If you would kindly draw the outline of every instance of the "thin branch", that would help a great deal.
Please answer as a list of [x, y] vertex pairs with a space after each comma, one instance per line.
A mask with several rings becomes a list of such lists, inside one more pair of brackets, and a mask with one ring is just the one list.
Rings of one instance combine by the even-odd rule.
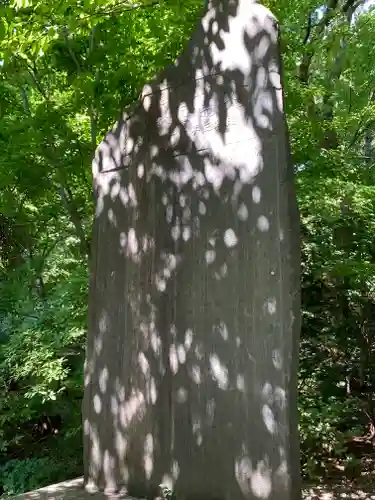
[[[97, 112], [93, 103], [88, 105], [88, 111], [90, 119], [90, 128], [91, 140], [93, 151], [95, 151], [97, 145], [96, 132], [97, 116]], [[77, 69], [77, 73], [80, 74], [83, 72], [80, 64], [73, 49], [72, 50], [71, 42], [66, 26], [65, 26], [62, 31], [70, 55]], [[91, 31], [89, 46], [89, 55], [91, 55], [93, 51], [94, 47], [94, 39], [96, 26], [94, 26]]]
[[311, 32], [313, 26], [312, 25], [312, 13], [309, 14], [308, 22], [306, 30], [306, 33], [303, 42], [304, 45], [306, 45], [310, 38]]
[[81, 67], [77, 58], [71, 46], [71, 45], [68, 33], [66, 26], [64, 26], [62, 30], [65, 41], [70, 55], [77, 68], [77, 72], [80, 73], [82, 72]]
[[351, 14], [353, 14], [358, 7], [365, 3], [365, 0], [357, 0], [359, 1], [353, 0], [347, 0], [342, 9], [344, 13], [351, 11]]
[[[96, 129], [97, 127], [98, 113], [97, 109], [92, 102], [89, 107], [90, 125], [90, 129], [92, 148], [94, 152], [97, 146], [97, 134]], [[93, 26], [91, 33], [89, 47], [89, 56], [91, 56], [94, 50], [95, 34], [96, 26]], [[98, 83], [98, 72], [95, 72], [95, 82]], [[93, 101], [95, 101], [95, 95], [93, 95]]]
[[128, 0], [125, 0], [120, 2], [112, 8], [105, 9], [85, 15], [78, 19], [86, 19], [92, 17], [103, 17], [110, 16], [117, 13], [130, 12], [137, 10], [145, 9], [163, 5], [169, 2], [156, 0], [152, 2], [145, 4], [140, 5], [136, 5], [126, 8], [122, 8], [120, 5], [129, 4]]
[[[375, 121], [371, 120], [364, 125], [363, 126], [365, 119], [366, 118], [362, 117], [359, 122], [358, 126], [348, 147], [347, 146], [347, 151], [351, 149], [362, 134], [370, 125], [374, 123], [374, 122]], [[375, 97], [375, 91], [371, 91], [368, 102], [369, 105], [374, 99]]]
[[349, 89], [349, 99], [348, 114], [350, 114], [352, 109], [352, 97], [353, 93], [352, 86], [350, 86]]
[[39, 78], [37, 76], [37, 71], [34, 64], [34, 68], [29, 62], [26, 61], [27, 70], [33, 81], [35, 85], [35, 87], [42, 97], [47, 101], [49, 101], [49, 97], [40, 84]]
[[[326, 10], [322, 18], [315, 26], [317, 28], [315, 31], [314, 36], [312, 36], [312, 26], [310, 27], [309, 34], [309, 38], [311, 42], [316, 40], [323, 32], [325, 28], [327, 28], [334, 17], [335, 11], [338, 4], [338, 0], [330, 0]], [[299, 78], [302, 83], [307, 84], [309, 79], [309, 73], [312, 60], [314, 55], [314, 51], [310, 44], [309, 45], [304, 54], [299, 68]], [[309, 18], [311, 20], [311, 13]]]
[[354, 145], [363, 132], [365, 128], [364, 126], [363, 128], [363, 120], [361, 120], [355, 132], [351, 141], [347, 148], [347, 150], [350, 150]]

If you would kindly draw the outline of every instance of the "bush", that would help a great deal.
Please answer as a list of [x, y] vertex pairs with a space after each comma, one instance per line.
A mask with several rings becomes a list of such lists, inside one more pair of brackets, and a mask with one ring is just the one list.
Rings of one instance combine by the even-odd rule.
[[15, 495], [38, 488], [49, 483], [52, 477], [56, 476], [56, 472], [58, 464], [52, 459], [46, 457], [44, 458], [31, 458], [23, 460], [12, 460], [8, 462], [2, 467], [0, 469], [0, 491], [2, 490], [4, 496], [10, 496]]

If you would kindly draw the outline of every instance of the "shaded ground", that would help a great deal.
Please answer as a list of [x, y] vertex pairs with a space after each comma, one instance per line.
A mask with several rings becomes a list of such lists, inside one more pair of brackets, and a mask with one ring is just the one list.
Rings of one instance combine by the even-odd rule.
[[362, 484], [354, 483], [350, 481], [344, 481], [340, 484], [333, 483], [316, 486], [304, 487], [302, 498], [305, 500], [337, 500], [341, 499], [360, 500], [375, 500], [375, 482]]
[[[333, 481], [320, 485], [313, 485], [304, 487], [302, 496], [303, 500], [339, 500], [343, 499], [348, 500], [375, 500], [375, 477], [370, 477], [364, 476], [354, 481], [344, 480], [338, 483]], [[95, 494], [97, 495], [89, 495], [82, 490], [82, 479], [72, 481], [68, 481], [39, 490], [15, 497], [14, 500], [113, 500], [119, 500], [123, 499], [130, 500], [134, 500], [124, 496]]]
[[355, 463], [352, 467], [345, 467], [342, 463], [333, 461], [326, 465], [326, 478], [320, 485], [305, 485], [303, 491], [303, 500], [337, 500], [342, 499], [359, 500], [375, 500], [375, 449], [371, 441], [365, 438], [354, 438], [348, 448], [348, 452], [357, 459]]

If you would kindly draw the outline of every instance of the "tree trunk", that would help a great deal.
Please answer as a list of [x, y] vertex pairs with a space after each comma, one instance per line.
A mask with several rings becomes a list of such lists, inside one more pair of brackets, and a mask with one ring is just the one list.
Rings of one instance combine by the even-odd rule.
[[89, 308], [89, 324], [84, 399], [85, 479], [87, 487], [103, 490], [126, 489], [131, 496], [158, 496], [161, 483], [181, 498], [300, 500], [299, 447], [297, 429], [297, 372], [300, 319], [299, 288], [299, 221], [283, 106], [277, 24], [268, 10], [247, 0], [210, 2], [181, 58], [146, 87], [134, 112], [121, 118], [99, 147], [93, 166], [96, 201]]

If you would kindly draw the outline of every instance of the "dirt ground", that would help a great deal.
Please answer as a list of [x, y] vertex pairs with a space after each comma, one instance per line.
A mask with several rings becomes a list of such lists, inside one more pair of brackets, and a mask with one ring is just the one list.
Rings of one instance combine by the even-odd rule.
[[303, 489], [302, 499], [306, 500], [375, 500], [375, 483], [371, 484], [363, 484], [361, 485], [350, 482], [344, 482], [340, 484], [327, 484], [316, 486], [308, 486]]
[[328, 477], [319, 484], [303, 484], [302, 500], [375, 500], [375, 456], [362, 458], [361, 468], [361, 472], [354, 475], [349, 479], [343, 467], [332, 467], [328, 472]]

